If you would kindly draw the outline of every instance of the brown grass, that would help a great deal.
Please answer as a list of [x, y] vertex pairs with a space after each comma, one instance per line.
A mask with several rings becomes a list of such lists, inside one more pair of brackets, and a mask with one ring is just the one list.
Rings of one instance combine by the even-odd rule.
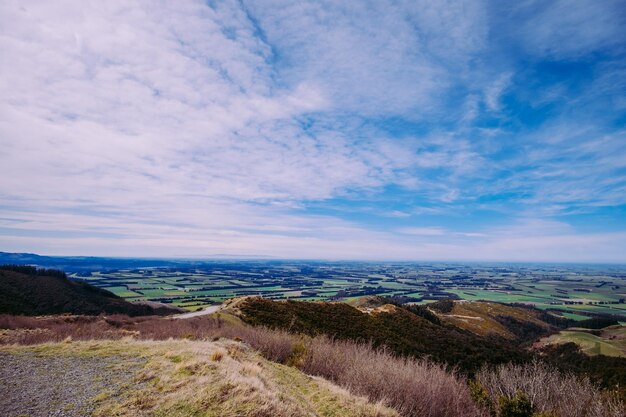
[[[335, 383], [352, 393], [393, 408], [406, 417], [418, 416], [423, 417], [486, 416], [488, 412], [472, 400], [467, 383], [463, 377], [428, 360], [398, 357], [383, 349], [374, 349], [371, 345], [332, 340], [323, 336], [311, 338], [282, 331], [250, 326], [206, 316], [182, 320], [154, 317], [101, 316], [97, 317], [71, 316], [57, 316], [37, 318], [0, 315], [0, 340], [0, 344], [16, 344], [27, 345], [51, 342], [90, 340], [113, 340], [131, 337], [140, 340], [157, 340], [180, 339], [217, 341], [221, 338], [240, 340], [271, 361], [296, 367], [311, 375], [322, 377]], [[495, 405], [500, 396], [513, 397], [519, 390], [527, 395], [537, 410], [563, 417], [580, 417], [618, 416], [622, 406], [585, 380], [559, 373], [539, 363], [526, 366], [503, 365], [495, 370], [484, 370], [477, 376]], [[218, 350], [206, 358], [212, 363], [221, 364], [226, 357], [235, 360], [246, 355], [241, 349], [242, 344], [230, 343], [228, 351]], [[190, 368], [181, 372], [195, 372]]]
[[[185, 417], [192, 416], [215, 417], [399, 417], [398, 413], [384, 406], [353, 395], [326, 381], [309, 377], [298, 370], [268, 361], [244, 344], [225, 339], [214, 341], [169, 340], [165, 341], [140, 341], [128, 338], [114, 341], [108, 340], [44, 344], [32, 346], [5, 346], [0, 349], [17, 354], [30, 351], [39, 355], [100, 356], [116, 358], [115, 366], [126, 367], [136, 363], [136, 358], [141, 357], [143, 363], [132, 382], [111, 391], [100, 393], [93, 398], [96, 403], [95, 417]], [[212, 360], [218, 352], [222, 356], [219, 361]]]
[[453, 324], [458, 327], [464, 329], [481, 336], [485, 336], [491, 334], [496, 334], [508, 339], [514, 339], [517, 337], [495, 319], [499, 316], [511, 317], [520, 321], [532, 323], [548, 330], [550, 326], [539, 320], [535, 311], [526, 309], [522, 309], [492, 302], [474, 301], [476, 302], [455, 302], [451, 313], [439, 315], [442, 319]]
[[301, 368], [307, 373], [322, 376], [339, 384], [354, 393], [367, 396], [372, 400], [381, 401], [395, 409], [405, 416], [478, 416], [482, 414], [470, 397], [467, 385], [462, 378], [453, 373], [448, 372], [441, 366], [427, 360], [396, 357], [384, 349], [376, 350], [369, 345], [340, 341], [334, 341], [324, 337], [318, 337], [311, 340]]

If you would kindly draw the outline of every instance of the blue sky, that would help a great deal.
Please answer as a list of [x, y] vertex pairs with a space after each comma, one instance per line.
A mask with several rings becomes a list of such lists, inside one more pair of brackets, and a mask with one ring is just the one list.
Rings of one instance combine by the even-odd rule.
[[201, 257], [228, 255], [329, 259], [626, 262], [626, 1], [358, 1], [221, 1], [131, 2], [114, 0], [105, 2], [62, 1], [42, 2], [3, 1], [0, 5], [0, 141], [0, 250], [62, 255]]

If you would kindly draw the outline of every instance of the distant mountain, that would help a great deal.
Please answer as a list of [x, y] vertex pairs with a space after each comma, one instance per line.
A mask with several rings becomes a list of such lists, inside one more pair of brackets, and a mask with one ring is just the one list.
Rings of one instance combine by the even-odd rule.
[[164, 306], [156, 308], [152, 306], [130, 303], [108, 291], [80, 282], [74, 282], [69, 280], [62, 271], [54, 270], [37, 269], [33, 267], [12, 265], [0, 266], [0, 314], [27, 315], [44, 315], [68, 313], [85, 315], [112, 314], [126, 314], [131, 316], [148, 315], [164, 315], [178, 313], [179, 310]]
[[225, 262], [225, 266], [232, 266], [232, 262], [239, 261], [251, 262], [271, 261], [264, 257], [249, 255], [236, 256], [232, 255], [211, 255], [203, 259], [166, 259], [144, 258], [120, 258], [77, 256], [46, 256], [30, 253], [16, 253], [0, 252], [0, 265], [5, 264], [31, 265], [39, 267], [60, 269], [69, 273], [93, 271], [109, 271], [123, 269], [162, 268], [194, 268], [208, 266], [215, 267]]
[[29, 253], [14, 253], [0, 252], [0, 264], [9, 264], [32, 265], [40, 267], [60, 269], [68, 272], [91, 271], [101, 271], [105, 270], [134, 268], [179, 266], [180, 262], [169, 260], [147, 259], [123, 258], [87, 257], [73, 256], [69, 257], [55, 256], [45, 256]]

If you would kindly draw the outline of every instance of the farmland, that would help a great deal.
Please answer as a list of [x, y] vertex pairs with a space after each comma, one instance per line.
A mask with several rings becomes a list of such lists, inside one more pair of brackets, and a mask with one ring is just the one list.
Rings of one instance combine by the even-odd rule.
[[598, 355], [617, 356], [626, 357], [626, 326], [612, 326], [601, 330], [577, 329], [574, 328], [562, 331], [558, 333], [545, 338], [540, 341], [539, 345], [559, 344], [571, 342], [580, 346], [583, 352], [589, 355]]
[[582, 320], [590, 313], [626, 315], [626, 268], [615, 266], [529, 265], [471, 264], [467, 265], [449, 264], [382, 263], [279, 261], [192, 261], [174, 263], [167, 266], [144, 266], [136, 268], [79, 268], [70, 274], [72, 279], [85, 281], [108, 290], [131, 301], [149, 300], [167, 303], [193, 310], [237, 296], [258, 295], [273, 299], [324, 300], [346, 300], [365, 295], [397, 297], [404, 302], [424, 303], [447, 298], [532, 304], [538, 308], [556, 310], [569, 319]]

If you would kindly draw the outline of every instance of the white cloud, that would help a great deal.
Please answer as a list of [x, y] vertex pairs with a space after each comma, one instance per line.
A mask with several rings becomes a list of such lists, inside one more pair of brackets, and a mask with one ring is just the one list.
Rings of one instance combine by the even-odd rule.
[[[510, 87], [515, 71], [483, 70], [489, 31], [489, 11], [484, 2], [368, 2], [215, 2], [187, 0], [168, 3], [113, 1], [102, 2], [74, 1], [36, 2], [3, 1], [0, 6], [0, 159], [4, 175], [0, 176], [0, 249], [66, 254], [197, 256], [219, 253], [293, 257], [478, 259], [483, 256], [520, 258], [532, 253], [530, 246], [544, 235], [523, 241], [508, 233], [491, 230], [454, 231], [436, 227], [412, 227], [410, 222], [417, 216], [442, 215], [448, 206], [497, 191], [528, 189], [528, 205], [576, 200], [596, 204], [623, 199], [622, 175], [607, 175], [624, 168], [623, 134], [602, 135], [592, 128], [593, 138], [576, 139], [567, 128], [547, 140], [546, 134], [528, 138], [529, 145], [546, 140], [548, 146], [529, 146], [526, 162], [512, 158], [501, 164], [488, 158], [500, 150], [500, 129], [474, 137], [468, 125], [479, 117], [481, 98], [492, 111], [501, 111], [501, 95]], [[328, 215], [310, 214], [308, 204], [338, 197], [374, 199], [388, 187], [401, 188], [408, 198], [404, 208], [371, 209], [368, 214], [406, 222], [382, 232]], [[578, 236], [574, 231], [555, 230], [545, 240], [555, 243], [572, 236], [573, 253], [593, 241], [601, 248], [609, 235]], [[552, 54], [555, 34], [537, 27], [529, 47]], [[383, 125], [388, 118], [416, 124], [398, 136], [388, 132]], [[527, 167], [529, 161], [541, 167], [499, 179], [494, 175], [510, 168]], [[589, 49], [607, 39], [609, 31], [591, 35], [583, 47]], [[616, 82], [609, 77], [593, 87], [602, 95]], [[450, 104], [461, 91], [468, 92], [458, 109]], [[566, 162], [579, 159], [580, 164], [569, 169]], [[615, 251], [596, 253], [607, 260]], [[561, 182], [539, 180], [556, 176]], [[422, 124], [434, 126], [419, 133]]]
[[623, 44], [624, 40], [622, 35], [625, 16], [623, 12], [624, 5], [622, 0], [608, 0], [604, 1], [584, 0], [571, 1], [563, 0], [547, 2], [533, 0], [520, 3], [515, 9], [520, 18], [526, 17], [526, 22], [516, 27], [518, 34], [524, 41], [523, 45], [530, 53], [555, 57], [562, 57], [575, 58], [599, 49], [608, 48], [617, 44]]
[[281, 75], [289, 85], [304, 79], [318, 79], [325, 91], [332, 96], [335, 109], [342, 111], [356, 111], [365, 114], [387, 115], [402, 114], [407, 117], [420, 118], [439, 110], [442, 104], [440, 92], [452, 83], [451, 76], [457, 76], [459, 71], [464, 71], [471, 55], [483, 47], [487, 33], [485, 26], [486, 8], [482, 1], [460, 4], [456, 2], [402, 1], [391, 4], [375, 1], [369, 2], [295, 1], [255, 1], [249, 4], [263, 26], [265, 37], [277, 53], [276, 59], [283, 64]]
[[441, 228], [431, 227], [410, 227], [408, 228], [403, 228], [398, 230], [400, 233], [412, 235], [423, 236], [441, 236], [445, 234], [445, 230]]
[[[199, 2], [178, 2], [175, 8], [151, 7], [150, 3], [109, 2], [105, 4], [63, 3], [4, 3], [1, 77], [3, 81], [2, 140], [5, 168], [14, 173], [14, 179], [3, 178], [2, 191], [12, 197], [73, 199], [76, 195], [103, 203], [104, 193], [110, 202], [122, 199], [161, 198], [163, 194], [191, 194], [228, 197], [245, 200], [274, 199], [326, 198], [346, 187], [371, 187], [393, 179], [394, 152], [384, 141], [366, 143], [356, 150], [343, 132], [326, 129], [309, 136], [300, 126], [297, 118], [326, 109], [329, 104], [324, 92], [308, 79], [283, 88], [274, 83], [269, 47], [254, 36], [255, 29], [239, 7], [219, 7], [216, 11]], [[71, 188], [63, 185], [71, 177]]]
[[499, 111], [501, 107], [501, 97], [504, 92], [511, 81], [512, 73], [503, 73], [494, 81], [488, 86], [485, 92], [485, 102], [488, 108], [492, 111]]

